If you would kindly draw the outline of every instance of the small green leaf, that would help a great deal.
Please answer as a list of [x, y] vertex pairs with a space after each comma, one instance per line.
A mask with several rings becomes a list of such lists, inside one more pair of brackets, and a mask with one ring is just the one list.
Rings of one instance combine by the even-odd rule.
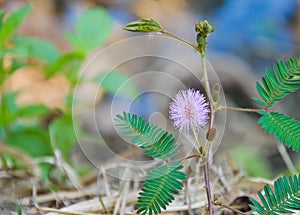
[[53, 153], [52, 148], [50, 143], [50, 139], [47, 131], [41, 128], [37, 127], [25, 127], [18, 130], [13, 131], [9, 133], [5, 141], [6, 143], [19, 149], [22, 150], [27, 153], [31, 156], [34, 157], [38, 157], [48, 155], [52, 155]]
[[3, 10], [1, 8], [0, 11], [0, 30], [2, 28], [3, 22], [4, 21], [3, 18], [5, 14]]
[[12, 35], [22, 22], [25, 18], [31, 9], [32, 8], [31, 4], [29, 4], [11, 13], [8, 17], [2, 24], [0, 30], [0, 44], [3, 45], [8, 38]]
[[22, 215], [22, 207], [17, 201], [15, 204], [17, 211], [17, 215]]
[[95, 7], [87, 10], [80, 15], [77, 22], [75, 26], [75, 35], [69, 35], [68, 38], [71, 43], [78, 49], [86, 52], [103, 44], [108, 38], [111, 33], [112, 25], [113, 25], [111, 17], [109, 13], [104, 9], [99, 7]]
[[13, 39], [14, 45], [14, 51], [22, 57], [30, 57], [39, 59], [43, 60], [47, 63], [52, 63], [56, 60], [57, 60], [60, 54], [56, 47], [51, 43], [47, 41], [41, 39], [30, 37], [20, 36], [18, 36]]
[[65, 67], [70, 66], [71, 63], [76, 61], [80, 61], [80, 62], [84, 60], [85, 59], [85, 55], [83, 53], [79, 52], [68, 52], [70, 53], [66, 53], [61, 56], [52, 64], [47, 68], [47, 74], [48, 76], [52, 76], [58, 73], [63, 71]]
[[157, 22], [151, 19], [143, 19], [129, 23], [126, 25], [125, 25], [123, 29], [128, 31], [139, 32], [162, 32], [163, 30], [162, 26]]
[[64, 159], [67, 161], [69, 160], [70, 153], [74, 146], [76, 142], [76, 137], [75, 130], [73, 125], [72, 116], [70, 115], [64, 115], [61, 117], [56, 119], [51, 123], [50, 128], [51, 135], [53, 138], [53, 144], [60, 150], [62, 154]]
[[15, 119], [18, 108], [16, 104], [17, 93], [7, 93], [1, 96], [3, 96], [3, 97], [0, 102], [0, 108], [3, 110], [5, 110], [5, 116], [1, 116], [0, 119], [0, 127], [6, 125], [6, 126], [13, 122]]
[[103, 90], [104, 90], [108, 93], [113, 94], [119, 93], [117, 94], [124, 96], [133, 97], [137, 94], [137, 90], [135, 85], [136, 84], [131, 81], [129, 76], [121, 72], [115, 71], [112, 71], [108, 72], [103, 72], [98, 75], [95, 79], [95, 80]]
[[21, 107], [19, 108], [16, 114], [17, 117], [20, 118], [30, 118], [35, 117], [35, 118], [44, 116], [49, 113], [50, 110], [45, 106], [43, 105], [27, 105], [29, 106]]
[[253, 101], [262, 106], [265, 107], [266, 105], [264, 102], [256, 98], [252, 98]]

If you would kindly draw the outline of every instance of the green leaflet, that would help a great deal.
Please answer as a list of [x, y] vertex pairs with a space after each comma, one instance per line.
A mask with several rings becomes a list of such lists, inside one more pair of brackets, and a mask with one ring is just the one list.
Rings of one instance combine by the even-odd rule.
[[[29, 4], [15, 11], [10, 14], [9, 15], [5, 21], [1, 20], [0, 33], [0, 45], [3, 46], [8, 39], [14, 34], [16, 30], [20, 25], [26, 17], [30, 10], [31, 10], [32, 6], [33, 5]], [[3, 14], [1, 10], [2, 17], [1, 15], [1, 19], [3, 18]]]
[[85, 58], [85, 54], [78, 51], [70, 51], [72, 52], [63, 53], [65, 54], [61, 55], [52, 63], [46, 68], [46, 72], [49, 77], [52, 76], [56, 75], [58, 73], [66, 71], [70, 71], [70, 67], [72, 67], [71, 65], [75, 63], [79, 63], [83, 61]]
[[145, 214], [149, 213], [150, 214], [161, 214], [161, 208], [166, 209], [166, 206], [174, 200], [173, 195], [179, 193], [183, 186], [181, 180], [186, 180], [186, 174], [180, 171], [183, 167], [180, 162], [176, 162], [166, 165], [160, 166], [150, 171], [146, 177], [146, 180], [143, 186], [142, 191], [139, 196], [137, 206], [138, 208], [137, 213]]
[[141, 19], [127, 24], [123, 29], [128, 31], [139, 32], [162, 32], [163, 30], [162, 26], [157, 22], [151, 19]]
[[37, 38], [24, 36], [16, 36], [13, 38], [14, 46], [14, 52], [15, 52], [20, 56], [27, 58], [36, 58], [44, 61], [44, 62], [49, 64], [55, 62], [58, 58], [60, 54], [57, 48], [51, 43], [45, 40]]
[[10, 132], [8, 136], [6, 138], [4, 142], [10, 146], [15, 147], [25, 152], [32, 157], [38, 157], [50, 155], [53, 155], [53, 150], [51, 146], [50, 139], [48, 132], [45, 129], [35, 126], [28, 127], [30, 126], [26, 127], [20, 127], [20, 128]]
[[112, 19], [109, 13], [105, 9], [98, 7], [93, 7], [83, 12], [79, 17], [75, 25], [75, 34], [67, 33], [66, 36], [69, 42], [80, 52], [86, 53], [92, 49], [102, 45], [106, 42], [111, 33], [113, 24]]
[[144, 150], [147, 155], [164, 160], [169, 159], [175, 156], [178, 152], [176, 149], [176, 145], [174, 145], [175, 139], [166, 131], [158, 127], [147, 122], [141, 117], [134, 114], [123, 112], [123, 115], [117, 115], [115, 120], [119, 123], [117, 125], [125, 136], [133, 137], [131, 143], [139, 147]]
[[268, 68], [265, 75], [262, 79], [262, 84], [257, 82], [256, 88], [262, 100], [255, 98], [253, 100], [260, 105], [267, 107], [271, 106], [290, 93], [295, 91], [300, 88], [300, 58], [291, 58], [287, 65], [283, 60], [279, 60], [277, 64], [274, 64], [273, 69], [274, 72], [271, 72]]
[[288, 147], [292, 147], [293, 150], [297, 152], [300, 150], [300, 122], [295, 120], [295, 119], [276, 112], [271, 112], [259, 111], [259, 114], [263, 115], [258, 121], [259, 125], [260, 123], [263, 129], [264, 128], [265, 132], [270, 133], [277, 137], [280, 142], [285, 144]]
[[105, 92], [115, 95], [125, 96], [130, 98], [134, 98], [135, 95], [137, 95], [137, 88], [134, 82], [130, 80], [130, 77], [124, 73], [119, 71], [114, 70], [114, 71], [101, 72], [100, 74], [96, 76], [94, 80]]
[[294, 213], [293, 210], [300, 210], [300, 175], [292, 177], [281, 177], [277, 179], [274, 183], [274, 192], [271, 188], [269, 184], [264, 187], [265, 198], [261, 192], [257, 192], [261, 202], [261, 204], [257, 201], [255, 199], [251, 198], [252, 205], [250, 205], [251, 208], [260, 214], [269, 215], [273, 215], [289, 213]]

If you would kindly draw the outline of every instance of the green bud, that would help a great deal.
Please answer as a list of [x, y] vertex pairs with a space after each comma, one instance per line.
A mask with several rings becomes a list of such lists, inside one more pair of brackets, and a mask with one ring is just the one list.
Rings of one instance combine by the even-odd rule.
[[215, 32], [214, 31], [214, 27], [206, 20], [202, 20], [204, 21], [200, 21], [200, 22], [195, 24], [195, 30], [200, 36], [205, 38], [206, 37], [211, 33]]
[[207, 20], [203, 20], [198, 23], [195, 24], [195, 30], [197, 33], [197, 37], [198, 49], [200, 53], [202, 56], [205, 55], [207, 42], [206, 39], [209, 34], [213, 32], [214, 32], [214, 28]]
[[206, 44], [206, 38], [202, 36], [199, 34], [197, 34], [197, 42], [199, 46], [205, 46]]
[[214, 202], [218, 201], [221, 195], [217, 193], [216, 192], [213, 196], [213, 200]]
[[151, 19], [143, 19], [128, 23], [123, 29], [128, 31], [139, 32], [162, 32], [163, 30], [163, 29], [159, 23]]

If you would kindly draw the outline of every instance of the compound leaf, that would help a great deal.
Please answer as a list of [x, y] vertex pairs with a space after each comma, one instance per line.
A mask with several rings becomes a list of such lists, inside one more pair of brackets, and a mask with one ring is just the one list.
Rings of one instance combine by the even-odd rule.
[[286, 116], [286, 115], [275, 112], [271, 112], [259, 111], [259, 115], [260, 114], [264, 115], [258, 120], [259, 125], [260, 123], [263, 129], [264, 128], [265, 132], [270, 133], [277, 137], [280, 142], [285, 144], [287, 147], [291, 147], [294, 151], [298, 152], [300, 149], [300, 122], [295, 120], [294, 118]]
[[274, 64], [273, 69], [274, 72], [271, 72], [268, 68], [265, 75], [262, 79], [262, 84], [257, 82], [256, 88], [262, 100], [255, 98], [253, 100], [260, 105], [267, 107], [271, 106], [275, 103], [279, 101], [287, 95], [295, 91], [300, 88], [300, 58], [292, 58], [288, 61], [287, 65], [283, 60], [279, 60], [277, 64]]
[[117, 115], [116, 120], [119, 124], [117, 125], [125, 136], [133, 137], [131, 143], [139, 147], [144, 150], [147, 155], [164, 160], [169, 159], [175, 156], [178, 152], [176, 149], [176, 145], [174, 145], [175, 139], [168, 132], [158, 127], [147, 122], [141, 117], [134, 114], [123, 112], [123, 115]]
[[289, 176], [288, 178], [285, 176], [278, 178], [274, 183], [274, 192], [268, 184], [264, 187], [265, 197], [261, 192], [257, 192], [260, 199], [261, 203], [256, 200], [252, 198], [250, 199], [252, 203], [250, 206], [251, 208], [260, 214], [267, 215], [272, 215], [283, 214], [290, 213], [288, 214], [294, 213], [294, 210], [300, 210], [300, 175], [296, 175], [293, 177]]
[[183, 185], [181, 181], [186, 179], [186, 174], [180, 171], [183, 167], [180, 162], [176, 162], [166, 165], [160, 166], [156, 168], [149, 172], [147, 176], [138, 200], [137, 206], [138, 208], [137, 213], [140, 213], [144, 215], [148, 213], [161, 214], [161, 208], [166, 209], [166, 206], [174, 200], [173, 194], [174, 195], [178, 194], [181, 189], [182, 189]]

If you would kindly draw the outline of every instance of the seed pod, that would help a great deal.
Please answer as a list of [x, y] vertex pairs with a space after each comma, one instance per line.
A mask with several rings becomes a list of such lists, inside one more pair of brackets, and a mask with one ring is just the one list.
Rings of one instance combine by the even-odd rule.
[[212, 90], [212, 98], [214, 105], [218, 106], [217, 105], [219, 104], [220, 96], [220, 85], [217, 83], [213, 85]]
[[216, 135], [216, 128], [212, 127], [214, 128], [212, 128], [208, 131], [206, 135], [206, 139], [209, 141], [213, 141], [215, 139]]

